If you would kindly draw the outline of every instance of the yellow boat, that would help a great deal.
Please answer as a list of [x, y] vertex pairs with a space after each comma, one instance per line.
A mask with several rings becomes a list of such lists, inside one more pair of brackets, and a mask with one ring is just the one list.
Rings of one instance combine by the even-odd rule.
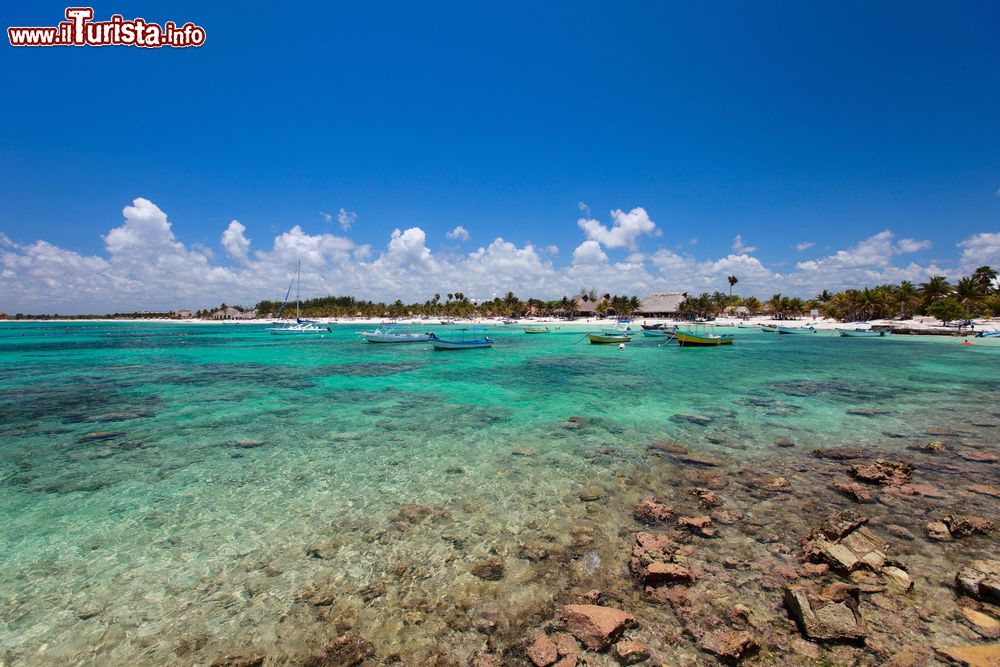
[[591, 344], [614, 344], [627, 343], [631, 341], [631, 336], [623, 334], [617, 335], [613, 335], [597, 333], [588, 333], [587, 336]]
[[681, 346], [709, 346], [730, 345], [734, 342], [731, 335], [719, 335], [711, 334], [703, 335], [677, 330], [675, 334], [676, 339]]

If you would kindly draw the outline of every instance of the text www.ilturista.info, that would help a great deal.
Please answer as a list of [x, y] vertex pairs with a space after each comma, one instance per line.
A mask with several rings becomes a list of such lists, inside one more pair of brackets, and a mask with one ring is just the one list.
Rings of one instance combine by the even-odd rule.
[[61, 21], [56, 27], [8, 27], [7, 32], [12, 47], [94, 46], [134, 46], [146, 48], [172, 47], [179, 48], [203, 46], [206, 38], [205, 29], [190, 22], [178, 27], [174, 21], [168, 21], [162, 26], [155, 23], [148, 23], [142, 18], [127, 20], [118, 14], [112, 15], [108, 21], [93, 21], [94, 11], [89, 7], [70, 7], [65, 10], [66, 21]]

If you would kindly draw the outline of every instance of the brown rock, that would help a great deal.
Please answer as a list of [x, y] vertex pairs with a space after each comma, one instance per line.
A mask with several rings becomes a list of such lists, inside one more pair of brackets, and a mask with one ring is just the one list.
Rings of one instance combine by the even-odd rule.
[[340, 636], [328, 643], [318, 652], [311, 655], [302, 662], [302, 667], [353, 667], [362, 663], [375, 655], [374, 646], [367, 640], [349, 633]]
[[488, 654], [484, 655], [479, 655], [474, 657], [470, 663], [471, 667], [501, 667], [500, 658], [492, 654]]
[[830, 487], [859, 503], [869, 503], [873, 502], [870, 494], [866, 489], [856, 482], [849, 483], [834, 483]]
[[530, 542], [519, 545], [518, 553], [519, 557], [534, 562], [538, 562], [547, 558], [551, 555], [549, 549], [544, 545], [537, 542]]
[[644, 644], [634, 641], [625, 640], [617, 642], [614, 646], [613, 651], [614, 656], [621, 664], [628, 665], [632, 665], [647, 660], [650, 655], [648, 648]]
[[695, 579], [688, 568], [672, 563], [666, 563], [655, 561], [648, 565], [644, 578], [644, 583], [649, 586], [659, 586], [671, 584], [686, 584], [690, 583]]
[[726, 661], [733, 662], [738, 662], [754, 654], [759, 650], [760, 646], [753, 634], [746, 631], [719, 630], [706, 634], [699, 643], [699, 648]]
[[822, 576], [828, 573], [830, 569], [826, 563], [810, 563], [806, 562], [799, 569], [800, 575], [804, 577], [817, 577]]
[[995, 525], [990, 521], [982, 517], [973, 515], [950, 515], [942, 518], [942, 522], [947, 525], [952, 537], [958, 538], [970, 536], [976, 534], [985, 534], [990, 532], [995, 529]]
[[718, 458], [706, 455], [701, 455], [693, 453], [673, 455], [670, 457], [679, 463], [686, 465], [706, 467], [715, 467], [723, 465], [724, 461]]
[[936, 541], [951, 541], [952, 537], [949, 528], [945, 523], [938, 521], [933, 521], [926, 524], [926, 531], [929, 538]]
[[961, 568], [956, 575], [956, 586], [959, 593], [976, 599], [995, 604], [1000, 604], [1000, 560], [974, 560]]
[[[684, 579], [694, 579], [687, 566], [687, 559], [681, 551], [679, 545], [666, 534], [656, 534], [641, 532], [636, 535], [636, 540], [631, 553], [629, 567], [632, 574], [648, 585], [661, 585], [665, 583], [684, 583]], [[671, 577], [677, 578], [675, 582], [670, 581]], [[673, 569], [666, 566], [673, 566], [678, 569]]]
[[795, 443], [787, 437], [783, 437], [775, 440], [774, 444], [779, 447], [786, 448], [794, 447]]
[[401, 519], [412, 524], [416, 524], [421, 522], [433, 513], [433, 508], [427, 505], [416, 503], [407, 503], [400, 506], [398, 513]]
[[964, 459], [971, 462], [994, 463], [1000, 460], [1000, 457], [994, 454], [977, 450], [964, 450], [958, 452], [959, 456]]
[[990, 639], [1000, 638], [1000, 621], [988, 615], [976, 610], [967, 607], [963, 607], [959, 610], [964, 620], [979, 634], [985, 638]]
[[848, 471], [859, 480], [871, 483], [877, 483], [889, 486], [898, 486], [909, 481], [913, 471], [913, 467], [911, 463], [896, 461], [890, 461], [880, 458], [871, 463], [853, 465]]
[[221, 655], [212, 662], [210, 667], [260, 667], [263, 663], [265, 659], [265, 654], [256, 652], [250, 652], [248, 653]]
[[945, 494], [938, 488], [928, 484], [920, 483], [907, 483], [898, 486], [898, 492], [907, 495], [917, 495], [925, 497], [939, 499], [945, 497]]
[[546, 634], [540, 634], [528, 649], [527, 654], [529, 658], [536, 667], [546, 667], [556, 662], [559, 656], [557, 646]]
[[673, 507], [651, 496], [641, 499], [634, 509], [634, 517], [641, 522], [648, 524], [653, 524], [662, 523], [668, 520], [673, 513]]
[[[866, 515], [850, 510], [846, 510], [832, 514], [827, 517], [817, 530], [830, 540], [836, 540], [841, 538], [867, 524], [869, 520]], [[813, 531], [815, 535], [817, 531]]]
[[691, 491], [691, 492], [698, 497], [700, 503], [703, 507], [710, 508], [719, 504], [719, 499], [717, 494], [713, 491], [705, 487], [697, 487]]
[[711, 517], [707, 516], [699, 516], [695, 517], [682, 517], [678, 519], [677, 524], [678, 528], [692, 532], [705, 537], [711, 537], [715, 535], [715, 529], [711, 527], [712, 521]]
[[860, 613], [856, 587], [852, 595], [845, 595], [842, 601], [828, 595], [816, 594], [797, 587], [786, 587], [784, 598], [785, 605], [791, 615], [807, 638], [819, 641], [848, 642], [862, 642], [867, 634], [867, 627]]
[[837, 448], [816, 449], [812, 452], [815, 457], [834, 460], [845, 460], [861, 458], [868, 456], [868, 452], [864, 449], [853, 447], [841, 447]]
[[581, 641], [588, 649], [599, 651], [606, 648], [628, 627], [636, 625], [636, 620], [634, 616], [615, 608], [593, 605], [564, 605], [561, 614], [561, 619], [567, 631]]
[[977, 494], [990, 496], [1000, 498], [1000, 488], [994, 485], [984, 484], [971, 484], [966, 488], [970, 491]]
[[326, 560], [333, 559], [340, 547], [340, 543], [330, 540], [326, 540], [314, 543], [307, 548], [306, 554], [311, 557]]
[[485, 580], [494, 581], [502, 579], [505, 573], [505, 563], [503, 559], [499, 558], [490, 558], [471, 565], [470, 572], [475, 576]]
[[964, 667], [997, 667], [1000, 663], [1000, 643], [993, 643], [968, 646], [934, 647], [937, 654], [947, 660]]
[[649, 449], [666, 454], [670, 455], [687, 454], [689, 450], [685, 446], [678, 443], [667, 441], [658, 440], [650, 443]]

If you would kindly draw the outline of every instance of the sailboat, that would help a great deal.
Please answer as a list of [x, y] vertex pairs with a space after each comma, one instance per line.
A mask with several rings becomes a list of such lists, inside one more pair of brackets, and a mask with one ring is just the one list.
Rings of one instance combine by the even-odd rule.
[[301, 319], [300, 316], [300, 298], [299, 294], [301, 270], [301, 263], [299, 260], [295, 276], [290, 283], [285, 299], [279, 312], [278, 319], [280, 320], [291, 292], [292, 284], [296, 284], [296, 324], [291, 324], [281, 327], [271, 327], [266, 330], [271, 334], [276, 335], [324, 335], [333, 331], [331, 328], [317, 325], [314, 321]]

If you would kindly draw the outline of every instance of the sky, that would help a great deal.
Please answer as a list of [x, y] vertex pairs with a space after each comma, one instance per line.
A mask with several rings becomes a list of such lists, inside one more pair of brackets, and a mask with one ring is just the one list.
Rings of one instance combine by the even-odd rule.
[[[414, 3], [96, 2], [96, 20], [117, 13], [158, 23], [191, 21], [207, 31], [203, 47], [184, 49], [92, 48], [0, 49], [0, 311], [80, 313], [191, 308], [281, 298], [300, 260], [303, 296], [347, 294], [366, 299], [419, 301], [451, 291], [486, 300], [511, 290], [523, 297], [557, 298], [584, 289], [642, 295], [655, 291], [728, 291], [727, 275], [738, 276], [738, 294], [814, 296], [817, 292], [943, 275], [953, 279], [985, 263], [1000, 267], [1000, 4], [993, 2], [788, 3], [784, 2], [430, 2]], [[3, 27], [57, 25], [66, 6], [44, 1], [3, 8]]]

